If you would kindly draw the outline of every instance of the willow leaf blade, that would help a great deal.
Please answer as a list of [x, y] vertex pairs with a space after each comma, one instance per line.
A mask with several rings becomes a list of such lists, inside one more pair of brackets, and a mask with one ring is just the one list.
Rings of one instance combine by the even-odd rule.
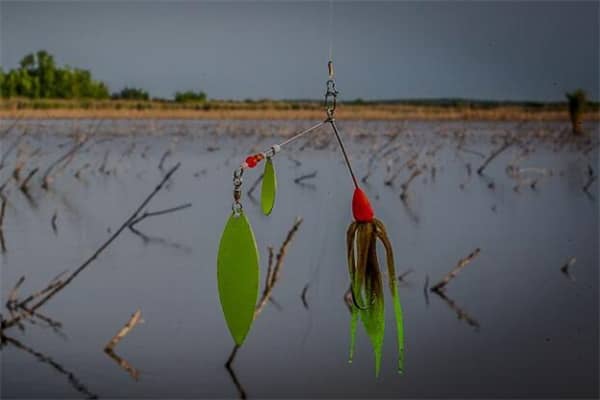
[[253, 321], [254, 311], [258, 296], [259, 274], [259, 255], [253, 231], [244, 212], [237, 216], [233, 214], [229, 217], [223, 232], [220, 242], [217, 260], [217, 276], [220, 301], [226, 322], [230, 332], [236, 344], [240, 345], [244, 342]]
[[276, 175], [274, 167], [272, 160], [268, 158], [265, 164], [265, 168], [263, 176], [261, 191], [261, 204], [262, 212], [266, 215], [270, 215], [273, 209], [275, 202], [277, 187], [277, 182]]

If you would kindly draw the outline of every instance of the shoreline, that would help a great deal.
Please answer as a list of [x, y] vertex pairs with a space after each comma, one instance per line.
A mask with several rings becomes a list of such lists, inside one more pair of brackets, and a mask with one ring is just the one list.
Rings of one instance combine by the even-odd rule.
[[[208, 110], [182, 109], [148, 109], [70, 108], [61, 108], [39, 109], [26, 108], [16, 109], [0, 109], [0, 119], [12, 119], [17, 118], [37, 120], [46, 119], [113, 119], [117, 120], [138, 119], [220, 120], [315, 120], [324, 119], [325, 114], [324, 110], [318, 109], [212, 109]], [[418, 107], [401, 105], [380, 107], [358, 106], [347, 106], [341, 105], [336, 112], [336, 118], [347, 120], [375, 120], [448, 121], [556, 121], [569, 122], [569, 113], [565, 110], [545, 110], [525, 109], [521, 107], [498, 107], [483, 109], [460, 107]], [[584, 121], [600, 121], [600, 113], [596, 111], [592, 111], [584, 113]]]

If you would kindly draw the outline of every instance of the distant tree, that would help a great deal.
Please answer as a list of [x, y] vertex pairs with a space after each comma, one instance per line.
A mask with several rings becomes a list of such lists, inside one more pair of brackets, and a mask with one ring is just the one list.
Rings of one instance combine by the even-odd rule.
[[148, 92], [144, 90], [139, 88], [129, 87], [124, 87], [121, 91], [117, 93], [113, 93], [111, 97], [114, 99], [135, 100], [149, 100], [150, 98]]
[[55, 97], [55, 90], [54, 83], [55, 79], [56, 69], [53, 56], [42, 50], [37, 52], [37, 62], [39, 74], [40, 90], [40, 97], [45, 98]]
[[35, 54], [31, 53], [22, 58], [19, 64], [19, 68], [8, 71], [0, 82], [0, 90], [2, 97], [57, 98], [86, 98], [103, 99], [109, 97], [109, 90], [105, 84], [93, 79], [89, 71], [81, 69], [72, 69], [67, 66], [57, 69], [53, 56], [41, 49]]
[[175, 95], [175, 101], [178, 102], [202, 102], [206, 101], [207, 97], [205, 93], [202, 91], [195, 92], [193, 91], [186, 91], [182, 92], [176, 92]]
[[572, 125], [572, 131], [574, 135], [579, 135], [583, 134], [583, 128], [582, 124], [583, 116], [587, 103], [587, 97], [586, 93], [581, 88], [570, 93], [566, 93], [566, 95], [568, 102], [570, 117]]
[[3, 97], [12, 97], [17, 96], [17, 87], [18, 79], [16, 70], [11, 70], [5, 76], [3, 81], [2, 94]]
[[35, 63], [35, 57], [33, 53], [30, 53], [22, 58], [20, 62], [20, 65], [21, 69], [30, 71], [34, 69]]

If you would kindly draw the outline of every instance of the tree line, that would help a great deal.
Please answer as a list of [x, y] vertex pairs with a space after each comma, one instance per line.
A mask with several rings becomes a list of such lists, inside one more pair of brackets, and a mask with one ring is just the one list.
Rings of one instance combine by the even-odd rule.
[[[5, 72], [0, 65], [0, 94], [2, 98], [9, 98], [20, 97], [34, 99], [96, 99], [101, 100], [106, 99], [147, 101], [151, 99], [149, 93], [143, 89], [132, 87], [126, 87], [119, 91], [111, 94], [108, 87], [104, 82], [94, 79], [90, 71], [85, 69], [73, 68], [67, 65], [63, 67], [57, 66], [53, 56], [46, 51], [42, 50], [26, 55], [20, 60], [19, 67]], [[176, 102], [204, 102], [207, 98], [205, 92], [185, 91], [183, 92], [176, 92], [174, 97]]]

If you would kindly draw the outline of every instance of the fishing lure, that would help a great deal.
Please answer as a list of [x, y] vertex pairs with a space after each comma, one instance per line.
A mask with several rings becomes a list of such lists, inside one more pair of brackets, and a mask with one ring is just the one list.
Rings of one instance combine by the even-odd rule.
[[351, 328], [350, 363], [353, 360], [357, 321], [359, 316], [369, 337], [375, 356], [376, 375], [379, 375], [385, 326], [384, 298], [382, 276], [379, 266], [376, 244], [378, 239], [383, 245], [386, 253], [386, 259], [389, 284], [394, 310], [396, 323], [398, 354], [398, 371], [402, 374], [404, 366], [404, 335], [402, 311], [397, 289], [393, 249], [383, 222], [374, 217], [374, 213], [366, 195], [360, 188], [356, 186], [353, 198], [352, 208], [355, 221], [350, 224], [347, 231], [347, 254], [353, 304], [351, 304]]
[[392, 246], [383, 223], [374, 217], [374, 212], [367, 196], [359, 186], [334, 118], [338, 92], [335, 86], [333, 64], [330, 60], [328, 64], [329, 78], [326, 83], [325, 104], [327, 119], [262, 152], [248, 156], [233, 173], [234, 190], [232, 212], [225, 226], [220, 242], [217, 260], [217, 274], [220, 300], [227, 325], [237, 346], [244, 342], [253, 321], [258, 293], [259, 271], [259, 254], [251, 224], [244, 212], [241, 202], [242, 177], [245, 170], [254, 168], [266, 159], [261, 190], [261, 210], [266, 215], [270, 215], [275, 205], [277, 182], [272, 158], [286, 145], [326, 124], [330, 125], [337, 140], [354, 185], [354, 192], [352, 200], [352, 211], [354, 218], [347, 231], [347, 252], [352, 298], [351, 339], [350, 362], [353, 358], [356, 326], [360, 317], [371, 342], [375, 354], [376, 374], [379, 373], [385, 324], [384, 302], [382, 277], [377, 256], [376, 243], [379, 239], [385, 248], [389, 282], [396, 317], [398, 350], [398, 368], [402, 372], [403, 364], [404, 344], [402, 313], [396, 285], [394, 259]]

